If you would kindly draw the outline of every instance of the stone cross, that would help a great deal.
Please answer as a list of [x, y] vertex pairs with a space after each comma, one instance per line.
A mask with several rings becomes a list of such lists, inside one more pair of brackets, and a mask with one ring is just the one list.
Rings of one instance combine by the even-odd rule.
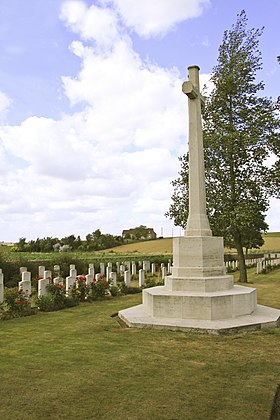
[[191, 66], [188, 68], [189, 72], [189, 80], [183, 83], [182, 90], [188, 97], [189, 123], [189, 212], [187, 224], [185, 231], [185, 236], [195, 236], [199, 237], [204, 236], [212, 236], [212, 234], [206, 212], [206, 202], [205, 179], [202, 126], [201, 117], [201, 102], [204, 102], [204, 97], [200, 94], [199, 85], [199, 66]]

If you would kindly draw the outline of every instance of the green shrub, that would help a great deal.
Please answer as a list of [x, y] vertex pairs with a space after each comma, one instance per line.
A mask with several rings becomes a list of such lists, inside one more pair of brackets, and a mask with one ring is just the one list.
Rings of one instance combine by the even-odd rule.
[[36, 309], [31, 307], [31, 295], [28, 294], [21, 289], [19, 290], [16, 288], [12, 288], [8, 289], [5, 289], [5, 298], [1, 308], [0, 317], [3, 321], [12, 318], [33, 315], [36, 313]]
[[107, 294], [109, 290], [109, 284], [104, 277], [105, 276], [100, 276], [98, 280], [94, 282], [92, 282], [89, 286], [88, 296], [88, 300], [96, 300], [105, 296], [106, 292]]
[[114, 297], [120, 294], [120, 290], [118, 286], [110, 286], [110, 292], [113, 297]]
[[78, 299], [76, 299], [70, 296], [69, 297], [65, 296], [61, 302], [61, 300], [57, 300], [55, 296], [53, 294], [49, 294], [46, 296], [41, 296], [37, 298], [37, 301], [38, 309], [43, 312], [48, 312], [60, 310], [64, 308], [70, 307], [77, 306], [79, 303]]

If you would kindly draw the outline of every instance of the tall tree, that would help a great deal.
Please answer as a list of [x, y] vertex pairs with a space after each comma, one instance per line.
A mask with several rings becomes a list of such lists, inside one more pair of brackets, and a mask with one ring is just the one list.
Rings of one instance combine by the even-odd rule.
[[[247, 282], [247, 276], [243, 248], [250, 248], [262, 245], [263, 241], [261, 233], [269, 227], [265, 221], [265, 213], [269, 206], [269, 197], [271, 190], [272, 169], [268, 168], [265, 162], [278, 140], [279, 120], [274, 103], [270, 98], [256, 96], [258, 92], [264, 88], [263, 82], [256, 82], [256, 72], [262, 68], [261, 56], [258, 46], [263, 29], [255, 29], [247, 30], [247, 18], [244, 10], [237, 17], [237, 23], [229, 30], [225, 31], [223, 41], [220, 47], [217, 65], [214, 67], [211, 79], [214, 89], [207, 100], [203, 111], [204, 147], [208, 212], [211, 227], [214, 234], [224, 236], [226, 246], [236, 247], [239, 261], [240, 281]], [[182, 167], [177, 180], [173, 181], [174, 191], [172, 198], [173, 202], [167, 214], [178, 225], [185, 227], [188, 213], [186, 202], [188, 195], [188, 164], [186, 155], [181, 158]]]

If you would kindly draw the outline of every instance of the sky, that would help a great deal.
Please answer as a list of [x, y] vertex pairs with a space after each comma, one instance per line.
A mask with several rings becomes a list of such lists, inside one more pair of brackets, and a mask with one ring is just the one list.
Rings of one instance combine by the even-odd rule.
[[[222, 42], [224, 31], [231, 28], [242, 8], [247, 12], [248, 28], [264, 28], [259, 47], [262, 53], [263, 67], [258, 76], [265, 84], [264, 95], [275, 99], [279, 94], [280, 67], [276, 59], [279, 54], [279, 28], [280, 0], [269, 0], [265, 4], [262, 0], [9, 0], [0, 1], [0, 241], [16, 241], [23, 236], [28, 240], [50, 236], [59, 238], [73, 234], [82, 238], [96, 229], [119, 236], [122, 231], [142, 224], [154, 228], [159, 236], [178, 236], [183, 232], [164, 216], [170, 207], [173, 189], [170, 183], [176, 178], [180, 167], [178, 157], [187, 152], [187, 97], [181, 93], [181, 85], [187, 78], [187, 67], [194, 64], [200, 67], [200, 84], [206, 83], [217, 61], [219, 46]], [[266, 219], [270, 231], [280, 231], [280, 200], [273, 199]]]

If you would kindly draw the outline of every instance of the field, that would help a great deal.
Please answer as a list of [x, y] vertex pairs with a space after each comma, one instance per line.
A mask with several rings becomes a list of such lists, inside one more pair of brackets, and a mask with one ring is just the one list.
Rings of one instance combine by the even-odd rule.
[[[119, 310], [141, 302], [141, 294], [124, 296], [51, 313], [41, 313], [35, 316], [10, 320], [0, 323], [0, 339], [1, 347], [0, 358], [1, 392], [0, 418], [4, 420], [38, 420], [51, 419], [84, 420], [88, 419], [121, 420], [203, 419], [230, 420], [268, 420], [276, 387], [280, 377], [280, 329], [218, 337], [178, 332], [122, 328], [111, 315]], [[259, 303], [280, 308], [280, 270], [275, 270], [265, 275], [254, 275], [255, 269], [249, 269], [249, 279], [258, 290]]]
[[[132, 253], [134, 252], [150, 254], [172, 254], [172, 238], [164, 238], [162, 239], [152, 240], [144, 242], [134, 243], [112, 248], [105, 251], [110, 251], [116, 253]], [[280, 251], [280, 232], [275, 232], [271, 233], [264, 234], [264, 238], [265, 242], [263, 246], [258, 251]], [[252, 250], [253, 253], [257, 250]]]

